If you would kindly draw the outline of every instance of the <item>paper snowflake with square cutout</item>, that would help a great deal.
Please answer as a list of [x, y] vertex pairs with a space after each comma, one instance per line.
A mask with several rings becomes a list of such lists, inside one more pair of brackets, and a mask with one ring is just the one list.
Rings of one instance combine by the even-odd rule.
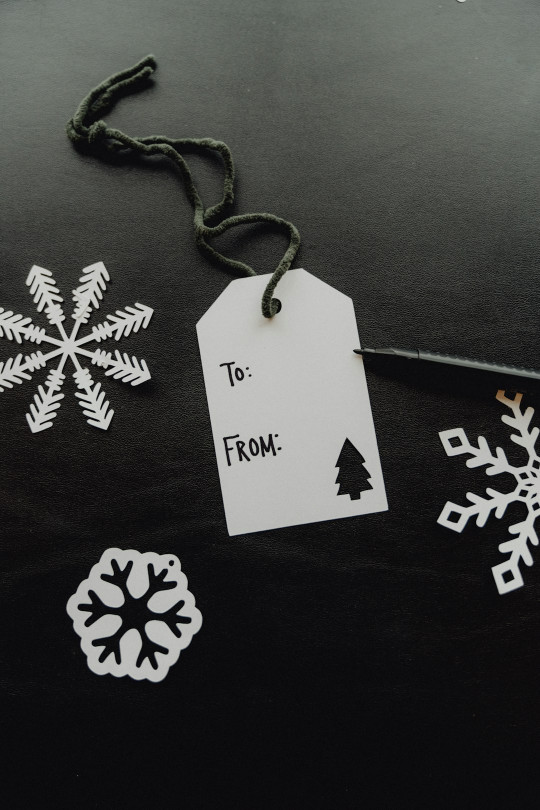
[[101, 558], [67, 603], [67, 611], [72, 620], [75, 631], [81, 638], [81, 648], [87, 657], [87, 662], [91, 671], [99, 675], [110, 674], [117, 677], [128, 676], [136, 680], [162, 681], [202, 625], [202, 615], [195, 605], [194, 595], [187, 589], [187, 580], [175, 555], [111, 548], [105, 551]]
[[514, 430], [510, 437], [513, 442], [521, 446], [527, 452], [527, 462], [522, 466], [514, 466], [509, 462], [503, 449], [498, 446], [493, 454], [485, 438], [479, 435], [477, 447], [471, 444], [462, 428], [448, 430], [438, 433], [448, 457], [466, 454], [471, 456], [466, 463], [469, 468], [485, 466], [487, 475], [492, 476], [507, 473], [515, 478], [515, 488], [506, 494], [491, 488], [486, 489], [487, 498], [468, 492], [466, 496], [471, 505], [461, 506], [447, 501], [438, 519], [438, 523], [457, 532], [461, 532], [471, 517], [476, 517], [476, 526], [483, 527], [492, 512], [496, 518], [502, 518], [509, 504], [516, 502], [522, 503], [526, 510], [525, 520], [509, 526], [510, 539], [499, 545], [499, 552], [510, 555], [505, 561], [493, 567], [492, 571], [499, 593], [504, 594], [521, 587], [524, 583], [520, 568], [521, 563], [532, 567], [533, 561], [529, 545], [538, 545], [539, 541], [534, 525], [540, 511], [540, 460], [535, 448], [540, 428], [529, 428], [535, 410], [530, 406], [522, 413], [521, 408], [522, 394], [518, 393], [513, 399], [507, 398], [504, 390], [498, 390], [496, 399], [511, 410], [512, 415], [503, 414], [501, 420]]
[[31, 431], [35, 434], [51, 427], [64, 395], [61, 391], [65, 378], [64, 367], [69, 359], [75, 369], [73, 376], [78, 389], [76, 396], [90, 425], [105, 430], [109, 428], [114, 412], [101, 389], [101, 384], [92, 380], [89, 369], [81, 365], [81, 359], [88, 360], [93, 364], [105, 368], [105, 374], [135, 386], [151, 379], [146, 362], [115, 350], [114, 354], [98, 348], [91, 351], [85, 346], [93, 342], [100, 343], [109, 339], [118, 340], [147, 327], [153, 314], [153, 309], [138, 303], [108, 316], [105, 321], [92, 327], [90, 334], [79, 338], [80, 327], [87, 323], [93, 311], [98, 309], [110, 277], [103, 263], [99, 262], [83, 269], [79, 285], [73, 292], [74, 310], [72, 316], [74, 324], [70, 332], [64, 326], [65, 317], [62, 307], [63, 300], [50, 271], [34, 264], [26, 281], [39, 313], [44, 312], [50, 324], [56, 328], [59, 337], [49, 335], [45, 329], [34, 324], [30, 318], [0, 308], [0, 336], [21, 344], [25, 340], [38, 344], [50, 344], [51, 350], [44, 354], [41, 350], [26, 355], [20, 354], [0, 363], [0, 393], [31, 378], [33, 372], [57, 359], [57, 365], [49, 371], [45, 384], [39, 386], [26, 417]]

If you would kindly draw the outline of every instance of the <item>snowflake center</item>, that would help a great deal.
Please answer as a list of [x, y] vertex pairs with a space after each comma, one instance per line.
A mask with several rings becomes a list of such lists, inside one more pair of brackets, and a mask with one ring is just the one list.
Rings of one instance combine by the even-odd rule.
[[145, 626], [148, 621], [152, 620], [153, 615], [147, 605], [148, 599], [145, 594], [138, 598], [126, 594], [126, 601], [119, 610], [119, 614], [123, 621], [123, 631], [124, 633], [131, 629], [137, 629], [141, 635], [143, 635]]
[[77, 341], [70, 337], [65, 339], [62, 345], [65, 354], [72, 357], [76, 354], [77, 348]]
[[536, 465], [540, 463], [540, 461], [534, 460], [533, 464], [521, 470], [517, 475], [518, 481], [518, 485], [517, 494], [519, 498], [529, 503], [530, 505], [537, 504], [535, 511], [540, 507], [540, 471]]
[[531, 500], [535, 502], [540, 502], [540, 479], [534, 471], [528, 484], [532, 492]]

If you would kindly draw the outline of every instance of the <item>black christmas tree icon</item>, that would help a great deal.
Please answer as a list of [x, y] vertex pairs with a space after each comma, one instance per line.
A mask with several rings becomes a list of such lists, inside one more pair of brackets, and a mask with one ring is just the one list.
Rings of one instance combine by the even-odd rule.
[[335, 466], [340, 469], [335, 482], [339, 484], [338, 495], [349, 495], [351, 500], [360, 499], [362, 491], [373, 489], [364, 458], [361, 454], [347, 437], [344, 442], [338, 459]]

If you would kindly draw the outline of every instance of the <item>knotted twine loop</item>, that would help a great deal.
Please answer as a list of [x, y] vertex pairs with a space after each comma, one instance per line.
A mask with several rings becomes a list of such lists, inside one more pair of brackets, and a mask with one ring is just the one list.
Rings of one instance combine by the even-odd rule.
[[[235, 171], [231, 151], [225, 143], [208, 138], [196, 139], [171, 139], [164, 136], [131, 137], [117, 129], [109, 128], [100, 116], [112, 108], [118, 99], [141, 89], [158, 65], [153, 55], [148, 55], [135, 65], [108, 78], [91, 91], [82, 101], [66, 127], [67, 135], [74, 144], [83, 144], [94, 151], [102, 150], [113, 152], [130, 149], [146, 156], [161, 154], [171, 159], [179, 169], [188, 199], [194, 210], [194, 231], [196, 244], [200, 251], [223, 266], [250, 276], [256, 275], [254, 269], [244, 263], [222, 255], [209, 244], [210, 240], [237, 226], [263, 222], [284, 230], [289, 234], [289, 245], [266, 287], [262, 297], [262, 312], [265, 318], [272, 318], [281, 308], [280, 300], [272, 297], [277, 284], [292, 264], [300, 244], [300, 234], [292, 223], [269, 213], [251, 213], [228, 217], [212, 227], [206, 223], [220, 214], [234, 201], [234, 183]], [[207, 150], [218, 152], [222, 159], [225, 171], [223, 196], [220, 202], [205, 209], [195, 185], [189, 167], [181, 153], [182, 150], [203, 152]]]

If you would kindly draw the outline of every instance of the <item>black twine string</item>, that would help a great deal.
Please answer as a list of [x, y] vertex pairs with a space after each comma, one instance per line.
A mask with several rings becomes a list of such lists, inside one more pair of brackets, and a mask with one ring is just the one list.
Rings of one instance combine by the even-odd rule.
[[[254, 269], [244, 263], [224, 256], [209, 244], [210, 240], [239, 225], [258, 223], [269, 223], [289, 233], [289, 245], [266, 287], [262, 297], [262, 313], [267, 319], [272, 317], [282, 308], [279, 300], [272, 297], [278, 282], [290, 267], [300, 245], [300, 234], [292, 223], [269, 213], [252, 213], [228, 217], [215, 226], [206, 225], [207, 221], [223, 212], [225, 208], [233, 202], [235, 171], [231, 151], [225, 143], [208, 138], [198, 139], [187, 138], [171, 139], [163, 136], [131, 137], [117, 129], [108, 127], [100, 116], [111, 109], [118, 100], [131, 92], [138, 91], [157, 66], [155, 58], [151, 54], [132, 67], [111, 76], [96, 87], [84, 98], [67, 126], [68, 137], [75, 144], [83, 144], [93, 150], [104, 149], [109, 152], [131, 149], [146, 156], [161, 154], [171, 159], [179, 169], [188, 199], [194, 210], [194, 230], [196, 244], [201, 251], [223, 266], [250, 276], [256, 275]], [[220, 202], [206, 209], [198, 193], [189, 168], [181, 153], [181, 149], [195, 151], [211, 150], [219, 153], [223, 161], [225, 171], [223, 196]]]

